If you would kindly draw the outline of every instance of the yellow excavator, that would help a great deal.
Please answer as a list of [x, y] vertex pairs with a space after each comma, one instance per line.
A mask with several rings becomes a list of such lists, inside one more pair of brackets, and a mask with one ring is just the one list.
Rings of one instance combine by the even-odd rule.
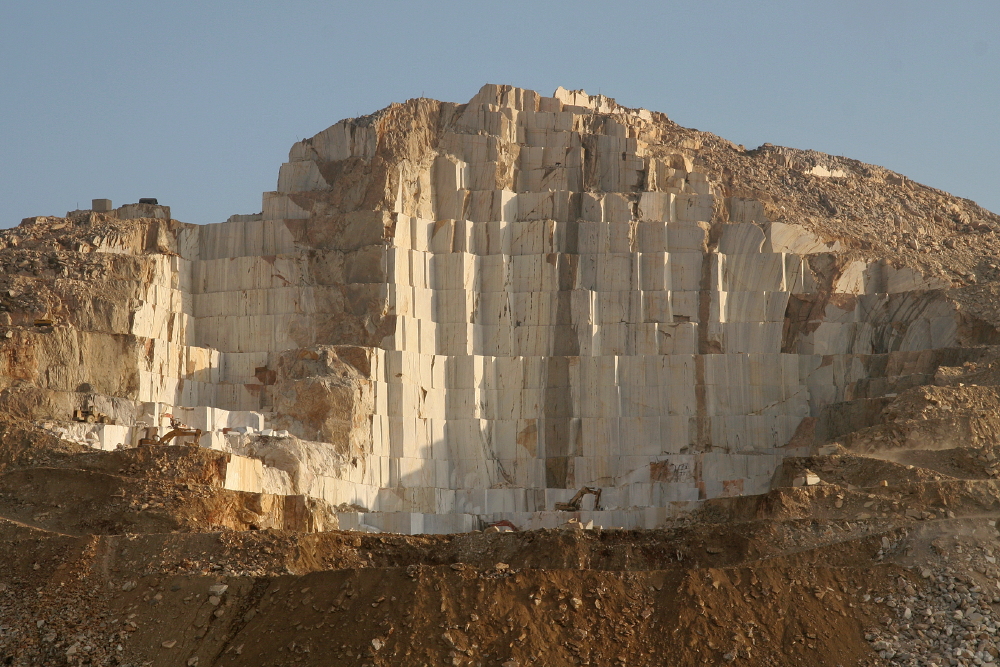
[[595, 489], [588, 487], [583, 487], [576, 493], [570, 501], [566, 502], [559, 502], [555, 503], [555, 511], [580, 511], [583, 498], [587, 495], [595, 495], [595, 500], [594, 511], [600, 511], [600, 501], [602, 490], [599, 488]]
[[183, 425], [177, 419], [171, 419], [171, 430], [162, 436], [156, 437], [157, 429], [149, 426], [146, 430], [146, 437], [139, 439], [139, 445], [167, 445], [173, 438], [189, 437], [193, 437], [193, 441], [185, 443], [193, 447], [198, 447], [200, 438], [203, 434], [202, 430], [189, 428]]

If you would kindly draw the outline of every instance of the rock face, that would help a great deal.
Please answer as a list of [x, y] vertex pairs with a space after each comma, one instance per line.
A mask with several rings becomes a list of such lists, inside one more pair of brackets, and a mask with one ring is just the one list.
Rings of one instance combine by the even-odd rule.
[[[809, 455], [813, 444], [866, 427], [893, 393], [924, 382], [941, 366], [961, 365], [967, 348], [996, 342], [996, 318], [971, 283], [997, 269], [969, 261], [971, 244], [994, 245], [995, 215], [867, 164], [766, 145], [753, 152], [673, 123], [661, 114], [621, 107], [608, 98], [559, 89], [554, 96], [489, 84], [466, 105], [415, 99], [364, 118], [345, 120], [295, 145], [260, 213], [202, 227], [176, 222], [162, 206], [130, 205], [112, 213], [75, 212], [65, 219], [33, 218], [1, 234], [0, 410], [43, 422], [56, 435], [104, 449], [133, 446], [152, 429], [165, 434], [171, 417], [205, 432], [200, 445], [228, 452], [227, 490], [315, 498], [337, 508], [340, 526], [408, 533], [469, 531], [503, 518], [523, 527], [554, 527], [572, 516], [608, 527], [650, 527], [704, 499], [765, 493], [784, 457]], [[576, 515], [554, 510], [584, 486], [602, 489], [598, 508], [589, 495]], [[106, 424], [69, 421], [78, 408], [104, 414]]]

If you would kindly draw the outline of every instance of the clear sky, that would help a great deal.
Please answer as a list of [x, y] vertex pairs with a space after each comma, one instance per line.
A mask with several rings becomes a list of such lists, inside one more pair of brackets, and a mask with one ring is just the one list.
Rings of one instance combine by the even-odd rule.
[[260, 210], [261, 192], [275, 189], [278, 169], [293, 142], [316, 133], [342, 118], [367, 114], [396, 101], [422, 96], [465, 103], [485, 83], [512, 84], [550, 94], [558, 85], [616, 97], [620, 103], [662, 111], [682, 125], [710, 131], [751, 148], [765, 142], [843, 155], [882, 165], [1000, 212], [996, 159], [1000, 154], [1000, 1], [729, 1], [450, 1], [164, 1], [0, 0], [0, 228], [15, 225], [25, 216], [63, 214], [96, 198], [111, 198], [116, 206], [155, 196], [183, 221], [206, 223]]

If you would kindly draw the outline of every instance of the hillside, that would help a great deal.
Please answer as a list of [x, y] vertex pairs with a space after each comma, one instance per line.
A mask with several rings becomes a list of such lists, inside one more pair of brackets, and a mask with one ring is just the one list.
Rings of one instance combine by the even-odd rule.
[[201, 227], [173, 220], [166, 205], [141, 204], [28, 219], [0, 235], [0, 439], [0, 659], [11, 665], [432, 664], [475, 665], [584, 664], [913, 665], [990, 664], [997, 658], [992, 604], [1000, 602], [995, 551], [1000, 500], [997, 278], [1000, 217], [970, 202], [859, 161], [766, 144], [752, 150], [601, 96], [558, 89], [553, 96], [488, 84], [467, 105], [417, 99], [339, 123], [294, 146], [260, 212]]

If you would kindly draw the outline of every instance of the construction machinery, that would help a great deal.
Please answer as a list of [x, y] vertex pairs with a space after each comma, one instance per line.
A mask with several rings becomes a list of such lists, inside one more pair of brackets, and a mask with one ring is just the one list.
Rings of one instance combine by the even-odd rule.
[[576, 493], [570, 501], [566, 502], [559, 502], [555, 503], [555, 511], [580, 511], [583, 498], [587, 495], [595, 495], [594, 511], [600, 511], [600, 501], [602, 490], [599, 488], [595, 489], [588, 487], [583, 487]]
[[147, 427], [146, 432], [146, 437], [140, 439], [138, 445], [167, 445], [173, 438], [193, 437], [193, 441], [190, 441], [184, 444], [195, 447], [199, 446], [199, 440], [203, 433], [201, 429], [188, 428], [175, 419], [171, 419], [171, 430], [162, 436], [157, 437], [157, 431], [156, 427]]
[[488, 533], [490, 529], [496, 529], [491, 532], [505, 532], [500, 529], [503, 528], [509, 529], [510, 532], [518, 532], [517, 526], [508, 520], [505, 519], [489, 523], [487, 527]]
[[75, 421], [89, 423], [114, 424], [116, 420], [106, 414], [98, 411], [91, 408], [75, 409], [72, 416]]

